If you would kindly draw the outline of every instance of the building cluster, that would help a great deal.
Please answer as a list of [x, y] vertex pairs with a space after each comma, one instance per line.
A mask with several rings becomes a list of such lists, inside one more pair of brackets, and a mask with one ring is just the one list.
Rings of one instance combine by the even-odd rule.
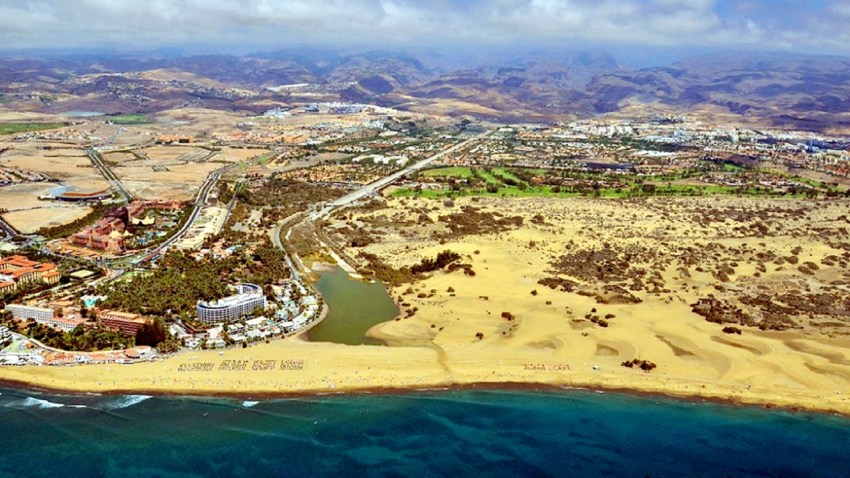
[[51, 178], [41, 173], [10, 166], [0, 166], [0, 187], [21, 183], [49, 181]]
[[24, 322], [31, 320], [41, 324], [63, 332], [68, 332], [73, 330], [77, 327], [86, 323], [85, 319], [72, 315], [66, 317], [61, 307], [47, 307], [34, 305], [14, 304], [8, 304], [5, 308], [6, 311], [12, 314], [13, 318], [19, 321]]
[[333, 102], [335, 103], [314, 103], [301, 108], [286, 110], [279, 108], [269, 110], [255, 120], [238, 123], [234, 130], [213, 132], [211, 138], [222, 142], [273, 145], [312, 145], [347, 144], [353, 141], [366, 141], [374, 139], [383, 141], [381, 134], [386, 132], [387, 126], [397, 116], [409, 117], [410, 113], [402, 113], [392, 109], [369, 105]]
[[396, 167], [389, 167], [385, 165], [369, 164], [347, 163], [343, 164], [335, 164], [321, 165], [309, 168], [296, 169], [279, 173], [280, 179], [291, 179], [323, 185], [346, 187], [368, 184], [394, 171]]
[[73, 308], [71, 301], [56, 301], [51, 303], [39, 305], [11, 304], [6, 305], [5, 310], [12, 314], [14, 319], [24, 322], [31, 320], [60, 331], [69, 332], [80, 326], [98, 326], [105, 329], [116, 331], [128, 336], [135, 336], [147, 321], [139, 314], [116, 311], [108, 309], [99, 310], [95, 309], [91, 312], [94, 318], [83, 318], [78, 313], [79, 308]]
[[677, 118], [670, 120], [649, 118], [632, 120], [595, 119], [545, 126], [516, 126], [500, 128], [487, 139], [440, 159], [434, 166], [490, 166], [509, 165], [515, 167], [557, 169], [582, 171], [603, 170], [618, 172], [620, 165], [627, 166], [628, 172], [638, 174], [662, 174], [684, 169], [712, 169], [706, 165], [705, 159], [741, 158], [766, 167], [783, 167], [816, 171], [840, 178], [850, 178], [850, 138], [812, 133], [756, 130], [714, 125]]
[[87, 364], [128, 364], [146, 361], [155, 360], [158, 356], [155, 350], [148, 346], [137, 346], [123, 350], [88, 352], [70, 352], [48, 349], [28, 339], [21, 338], [13, 339], [11, 344], [0, 352], [0, 365], [11, 366], [71, 366]]
[[61, 277], [61, 273], [57, 269], [55, 264], [51, 263], [42, 263], [30, 260], [23, 256], [16, 255], [0, 259], [0, 294], [11, 292], [17, 289], [20, 285], [34, 282], [38, 282], [50, 285], [58, 283]]
[[198, 331], [184, 324], [176, 323], [171, 325], [170, 332], [189, 348], [223, 348], [229, 345], [242, 344], [299, 332], [320, 317], [321, 306], [318, 296], [309, 292], [308, 288], [298, 280], [289, 280], [280, 286], [272, 286], [275, 295], [274, 300], [268, 300], [259, 287], [252, 284], [241, 284], [234, 287], [236, 294], [213, 302], [198, 302], [197, 307], [197, 321], [207, 326]]
[[115, 253], [126, 251], [125, 238], [131, 235], [129, 230], [131, 225], [142, 224], [144, 212], [153, 209], [174, 212], [182, 210], [182, 201], [134, 201], [128, 205], [114, 209], [93, 225], [81, 231], [70, 236], [67, 240], [73, 245], [86, 248]]

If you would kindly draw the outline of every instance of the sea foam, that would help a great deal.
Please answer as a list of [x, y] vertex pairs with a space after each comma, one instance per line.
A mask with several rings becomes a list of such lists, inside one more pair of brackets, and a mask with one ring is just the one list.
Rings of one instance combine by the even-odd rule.
[[129, 408], [151, 398], [151, 396], [145, 395], [129, 395], [120, 397], [99, 407], [106, 410], [115, 410]]
[[22, 407], [29, 408], [47, 409], [56, 408], [61, 408], [65, 406], [64, 404], [52, 402], [47, 400], [32, 397], [28, 397], [22, 401]]

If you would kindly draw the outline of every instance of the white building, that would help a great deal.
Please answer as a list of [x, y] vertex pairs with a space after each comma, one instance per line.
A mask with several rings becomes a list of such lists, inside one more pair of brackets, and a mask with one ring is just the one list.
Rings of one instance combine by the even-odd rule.
[[257, 308], [265, 309], [266, 305], [266, 299], [260, 287], [253, 284], [242, 284], [235, 287], [238, 294], [211, 302], [199, 301], [197, 304], [197, 316], [199, 321], [206, 324], [213, 324], [236, 320], [252, 313]]
[[19, 304], [9, 304], [4, 308], [11, 313], [15, 319], [25, 321], [29, 319], [33, 319], [37, 322], [44, 323], [53, 319], [54, 313], [53, 309], [31, 306], [27, 306]]

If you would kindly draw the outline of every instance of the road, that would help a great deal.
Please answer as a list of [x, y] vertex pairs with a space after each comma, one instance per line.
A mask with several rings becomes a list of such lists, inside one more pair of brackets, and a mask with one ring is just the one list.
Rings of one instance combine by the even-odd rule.
[[192, 226], [197, 219], [202, 209], [207, 203], [209, 195], [213, 188], [224, 174], [228, 172], [236, 166], [236, 164], [232, 164], [218, 169], [210, 173], [199, 190], [194, 202], [192, 211], [188, 219], [178, 231], [172, 236], [161, 244], [151, 250], [147, 250], [133, 256], [122, 258], [109, 264], [115, 266], [122, 264], [131, 264], [135, 265], [141, 262], [147, 257], [154, 257], [165, 249], [171, 246], [181, 240]]
[[357, 190], [328, 203], [321, 209], [309, 215], [309, 220], [316, 220], [326, 217], [336, 209], [342, 207], [369, 196], [375, 193], [397, 181], [403, 177], [423, 169], [430, 165], [433, 162], [443, 157], [467, 146], [472, 143], [488, 136], [492, 132], [488, 131], [482, 134], [466, 140], [425, 159], [419, 161], [414, 164], [392, 174], [367, 185]]
[[[293, 224], [287, 230], [287, 239], [292, 229], [307, 220], [313, 221], [327, 216], [336, 209], [350, 204], [377, 192], [407, 175], [425, 168], [434, 161], [465, 147], [472, 143], [488, 136], [492, 132], [488, 131], [480, 135], [466, 140], [414, 164], [365, 186], [342, 197], [328, 203], [322, 208], [308, 214], [306, 218]], [[285, 250], [281, 237], [284, 225], [291, 222], [292, 216], [282, 221], [270, 233], [273, 245], [281, 250]], [[287, 264], [292, 271], [294, 277], [300, 278], [299, 271], [287, 253]], [[296, 254], [295, 259], [303, 269], [304, 266]]]
[[132, 201], [133, 197], [120, 180], [105, 162], [96, 148], [87, 148], [86, 153], [95, 166], [104, 177], [113, 189], [121, 195], [125, 201], [129, 202]]
[[13, 237], [18, 235], [18, 232], [7, 223], [0, 217], [0, 233], [2, 233], [5, 239], [10, 239]]
[[[273, 244], [277, 248], [286, 252], [281, 237], [283, 226], [291, 221], [289, 220], [294, 216], [290, 216], [279, 223], [277, 227], [270, 232], [270, 237]], [[286, 253], [285, 259], [294, 279], [301, 281], [301, 276], [300, 271], [293, 261], [288, 253]], [[296, 255], [296, 259], [303, 269], [304, 265]]]

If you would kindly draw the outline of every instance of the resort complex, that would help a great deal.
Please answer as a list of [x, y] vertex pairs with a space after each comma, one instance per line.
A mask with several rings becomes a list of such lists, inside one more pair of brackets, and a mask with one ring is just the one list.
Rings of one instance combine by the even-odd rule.
[[14, 290], [18, 287], [23, 284], [34, 282], [40, 282], [49, 285], [54, 285], [58, 283], [61, 277], [61, 273], [57, 269], [55, 264], [51, 263], [42, 263], [30, 260], [24, 256], [16, 255], [4, 258], [0, 258], [0, 294]]

